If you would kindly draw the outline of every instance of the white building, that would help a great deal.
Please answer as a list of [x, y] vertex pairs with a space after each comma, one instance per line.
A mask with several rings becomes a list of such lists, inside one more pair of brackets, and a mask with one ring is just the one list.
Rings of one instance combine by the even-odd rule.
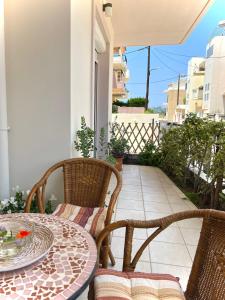
[[164, 91], [167, 95], [166, 116], [166, 120], [170, 122], [175, 122], [180, 123], [184, 120], [186, 111], [185, 98], [186, 78], [187, 77], [181, 77], [178, 85], [178, 81], [174, 82], [168, 84], [168, 87], [166, 91]]
[[[111, 116], [112, 96], [112, 77], [113, 47], [168, 44], [179, 44], [183, 42], [208, 8], [212, 1], [205, 0], [199, 1], [192, 0], [150, 1], [111, 0], [112, 6], [112, 18], [104, 9], [105, 0], [0, 0], [0, 198], [6, 196], [9, 192], [9, 187], [18, 184], [25, 189], [31, 188], [48, 167], [58, 161], [78, 155], [74, 150], [73, 143], [76, 130], [80, 127], [80, 117], [85, 116], [88, 125], [98, 130], [102, 126], [107, 126]], [[53, 181], [58, 185], [58, 176]]]
[[194, 57], [189, 60], [188, 65], [187, 81], [186, 90], [186, 98], [187, 112], [190, 113], [195, 113], [199, 116], [202, 116], [203, 112], [202, 107], [203, 103], [203, 88], [204, 84], [205, 66], [205, 59], [202, 57]]
[[204, 97], [203, 106], [205, 114], [214, 114], [218, 116], [222, 116], [225, 115], [225, 36], [219, 35], [221, 36], [216, 36], [211, 40], [207, 46], [207, 57], [205, 65], [205, 70], [204, 91]]

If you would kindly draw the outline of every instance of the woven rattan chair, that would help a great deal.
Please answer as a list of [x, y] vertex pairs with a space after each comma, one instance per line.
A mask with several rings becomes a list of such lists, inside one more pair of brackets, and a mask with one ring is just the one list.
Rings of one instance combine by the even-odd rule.
[[[112, 214], [122, 185], [122, 180], [120, 174], [114, 167], [104, 161], [91, 158], [76, 158], [62, 161], [49, 168], [43, 176], [33, 187], [26, 201], [25, 212], [30, 212], [31, 203], [35, 197], [40, 213], [45, 213], [45, 189], [49, 176], [55, 171], [61, 168], [63, 170], [64, 186], [64, 203], [78, 206], [86, 208], [101, 208], [105, 207], [105, 203], [110, 181], [111, 175], [114, 174], [116, 179], [116, 186], [111, 196], [107, 209], [105, 220], [105, 226], [111, 223]], [[109, 254], [113, 265], [115, 263], [110, 250]], [[107, 258], [104, 256], [104, 264], [107, 264]], [[106, 239], [104, 244], [108, 246], [108, 239]]]
[[[144, 221], [126, 220], [113, 223], [108, 226], [102, 231], [97, 240], [98, 251], [99, 251], [103, 241], [113, 230], [124, 227], [126, 228], [123, 264], [123, 268], [122, 277], [127, 272], [132, 272], [127, 274], [132, 274], [127, 276], [133, 276], [138, 273], [134, 272], [137, 263], [146, 247], [155, 237], [172, 223], [186, 219], [195, 218], [203, 218], [203, 224], [198, 245], [187, 287], [186, 291], [184, 294], [187, 300], [225, 300], [225, 212], [205, 209], [201, 210], [187, 211], [174, 214], [160, 219], [149, 221]], [[103, 273], [109, 276], [113, 271], [109, 270], [99, 269], [96, 274], [95, 282], [92, 282], [89, 291], [89, 299], [98, 299], [95, 293], [109, 292], [112, 298], [104, 297], [101, 299], [116, 299], [113, 293], [119, 281], [113, 284], [107, 280], [107, 290], [103, 285], [104, 279], [98, 280], [98, 271], [101, 277]], [[155, 231], [146, 239], [132, 260], [131, 256], [133, 232], [135, 228], [155, 228]], [[171, 297], [166, 299], [184, 299], [184, 295], [180, 297]], [[104, 247], [104, 255], [107, 255], [109, 248]], [[123, 292], [122, 288], [117, 295]], [[100, 290], [98, 284], [102, 286]], [[104, 268], [108, 266], [103, 264]], [[134, 299], [143, 299], [141, 297]], [[129, 299], [125, 297], [123, 299]], [[179, 288], [179, 283], [177, 282]], [[94, 286], [96, 290], [94, 291]]]

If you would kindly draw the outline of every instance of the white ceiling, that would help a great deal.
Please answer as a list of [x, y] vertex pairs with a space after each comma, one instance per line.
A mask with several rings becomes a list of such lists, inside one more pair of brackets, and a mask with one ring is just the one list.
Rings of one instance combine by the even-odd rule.
[[129, 46], [152, 45], [175, 44], [182, 43], [207, 10], [213, 0], [111, 0], [113, 7], [113, 14], [112, 19], [114, 34], [114, 46]]

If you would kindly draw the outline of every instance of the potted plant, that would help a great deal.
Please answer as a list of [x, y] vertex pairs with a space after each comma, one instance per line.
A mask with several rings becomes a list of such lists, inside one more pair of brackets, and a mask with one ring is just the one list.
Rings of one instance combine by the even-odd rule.
[[93, 152], [95, 149], [94, 145], [94, 141], [95, 131], [93, 130], [89, 127], [87, 125], [84, 117], [82, 115], [81, 120], [81, 129], [77, 131], [76, 135], [77, 139], [78, 140], [74, 141], [75, 148], [76, 150], [81, 152], [82, 157], [87, 158], [91, 157]]
[[122, 171], [122, 167], [124, 155], [128, 150], [129, 152], [129, 147], [128, 142], [125, 138], [121, 138], [111, 137], [109, 144], [110, 152], [112, 154], [116, 161], [115, 167], [116, 167], [118, 171]]
[[[115, 166], [116, 161], [110, 152], [109, 145], [106, 135], [106, 132], [104, 127], [100, 128], [100, 131], [99, 140], [97, 144], [98, 147], [95, 146], [95, 141], [96, 131], [87, 126], [84, 116], [82, 116], [81, 119], [81, 129], [77, 131], [76, 136], [76, 141], [74, 141], [75, 149], [81, 153], [82, 157], [86, 158], [90, 158], [94, 155], [99, 159], [104, 160], [110, 164]], [[98, 152], [94, 154], [94, 150]]]

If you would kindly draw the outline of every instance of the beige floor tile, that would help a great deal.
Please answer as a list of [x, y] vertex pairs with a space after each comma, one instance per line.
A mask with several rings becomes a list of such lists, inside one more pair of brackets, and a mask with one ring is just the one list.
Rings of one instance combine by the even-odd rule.
[[194, 219], [188, 219], [177, 222], [177, 225], [182, 228], [198, 229], [200, 230], [202, 226], [202, 221], [201, 219], [197, 219], [193, 218]]
[[[136, 266], [135, 271], [138, 272], [151, 273], [151, 267], [150, 262], [143, 261], [139, 261]], [[116, 259], [116, 265], [112, 267], [109, 266], [110, 269], [113, 269], [118, 271], [122, 271], [123, 261], [123, 259], [116, 258], [115, 261]]]
[[[123, 259], [124, 249], [124, 238], [120, 237], [113, 236], [112, 238], [111, 247], [112, 252], [114, 256], [114, 257]], [[132, 246], [132, 259], [143, 243], [144, 242], [143, 240], [133, 239]], [[148, 246], [144, 251], [140, 259], [140, 261], [145, 261], [150, 262], [149, 251]]]
[[113, 254], [115, 258], [121, 258], [121, 259], [123, 258], [124, 246], [124, 238], [122, 237], [117, 237], [113, 236], [112, 238], [111, 245], [111, 249]]
[[190, 209], [185, 202], [181, 202], [180, 204], [174, 203], [172, 203], [170, 204], [173, 212], [175, 213], [178, 212], [190, 210]]
[[145, 220], [145, 216], [144, 211], [133, 210], [123, 209], [117, 209], [116, 214], [116, 218], [114, 218], [118, 221], [119, 220], [131, 219], [140, 220]]
[[[133, 239], [132, 248], [132, 257], [133, 259], [135, 255], [142, 245], [144, 241], [139, 239]], [[149, 250], [148, 246], [147, 246], [142, 255], [140, 258], [140, 261], [145, 261], [150, 262]]]
[[193, 245], [197, 245], [198, 243], [199, 238], [200, 234], [200, 230], [198, 229], [182, 228], [180, 228], [181, 232], [186, 243], [186, 244]]
[[141, 177], [141, 182], [144, 188], [160, 188], [161, 184], [161, 182], [156, 178], [152, 179], [154, 178], [146, 177]]
[[121, 191], [119, 195], [119, 198], [123, 198], [137, 200], [137, 201], [142, 200], [142, 192], [136, 191]]
[[177, 195], [167, 195], [167, 200], [168, 198], [169, 203], [179, 204], [184, 202], [184, 199], [181, 197]]
[[188, 250], [192, 259], [193, 261], [195, 256], [195, 255], [197, 247], [198, 246], [192, 245], [187, 245]]
[[[147, 233], [146, 229], [141, 229], [135, 228], [134, 231], [133, 237], [136, 239], [145, 239], [143, 240], [147, 239]], [[125, 228], [120, 228], [113, 231], [113, 236], [115, 236], [124, 237], [125, 235]]]
[[191, 267], [192, 263], [192, 261], [189, 253], [185, 245], [168, 243], [162, 242], [152, 242], [149, 247], [150, 247], [150, 254], [151, 262], [175, 265], [187, 267]]
[[150, 262], [143, 261], [139, 261], [137, 264], [136, 268], [135, 269], [136, 272], [138, 272], [151, 273], [151, 266]]
[[[178, 227], [172, 227], [170, 226], [161, 232], [154, 240], [154, 241], [158, 241], [170, 243], [181, 244], [185, 244], [183, 237]], [[148, 235], [149, 235], [155, 231], [155, 229], [148, 229], [147, 231]]]
[[186, 203], [190, 208], [190, 209], [194, 209], [194, 210], [198, 208], [190, 201], [185, 201]]
[[155, 186], [144, 186], [143, 184], [142, 189], [144, 193], [155, 193], [159, 192], [159, 188]]
[[139, 272], [150, 273], [152, 272], [151, 267], [151, 266], [150, 262], [143, 261], [139, 261], [137, 264], [136, 269], [135, 267], [135, 271]]
[[125, 191], [130, 192], [134, 192], [132, 191], [139, 192], [141, 193], [142, 191], [141, 185], [123, 184], [122, 187], [121, 192]]
[[166, 213], [171, 214], [172, 212], [172, 210], [169, 204], [167, 203], [150, 202], [144, 202], [144, 205], [145, 211], [158, 212], [168, 212]]
[[123, 184], [128, 185], [136, 185], [140, 186], [141, 184], [140, 176], [139, 178], [138, 175], [135, 179], [135, 177], [132, 178], [131, 176], [131, 178], [127, 176], [127, 178], [126, 176], [123, 180]]
[[153, 273], [170, 274], [176, 277], [179, 277], [180, 279], [180, 283], [183, 290], [184, 292], [186, 289], [186, 288], [191, 268], [178, 266], [168, 265], [164, 264], [152, 263], [152, 271]]
[[168, 200], [166, 195], [162, 193], [143, 193], [143, 200], [146, 202], [150, 202], [154, 201], [152, 202], [167, 203], [168, 205]]
[[130, 199], [124, 199], [120, 198], [118, 201], [117, 208], [120, 209], [127, 209], [127, 208], [135, 210], [139, 210], [143, 211], [144, 210], [143, 201], [138, 201]]
[[[159, 168], [142, 166], [124, 165], [121, 174], [123, 177], [123, 187], [119, 196], [117, 208], [115, 215], [115, 220], [125, 219], [152, 220], [167, 216], [173, 213], [197, 208], [187, 199], [180, 189], [176, 187], [172, 181]], [[157, 237], [145, 251], [141, 258], [137, 271], [151, 272], [151, 267], [153, 272], [168, 273], [180, 277], [180, 281], [183, 288], [185, 288], [192, 263], [201, 226], [201, 221], [197, 219], [185, 220], [173, 224]], [[117, 266], [121, 271], [124, 245], [124, 229], [119, 229], [113, 232], [112, 243], [112, 250], [114, 255], [117, 259]], [[134, 229], [133, 255], [141, 245], [148, 235], [146, 229]], [[115, 177], [111, 182], [111, 187], [115, 181]], [[148, 229], [149, 234], [153, 229]]]

